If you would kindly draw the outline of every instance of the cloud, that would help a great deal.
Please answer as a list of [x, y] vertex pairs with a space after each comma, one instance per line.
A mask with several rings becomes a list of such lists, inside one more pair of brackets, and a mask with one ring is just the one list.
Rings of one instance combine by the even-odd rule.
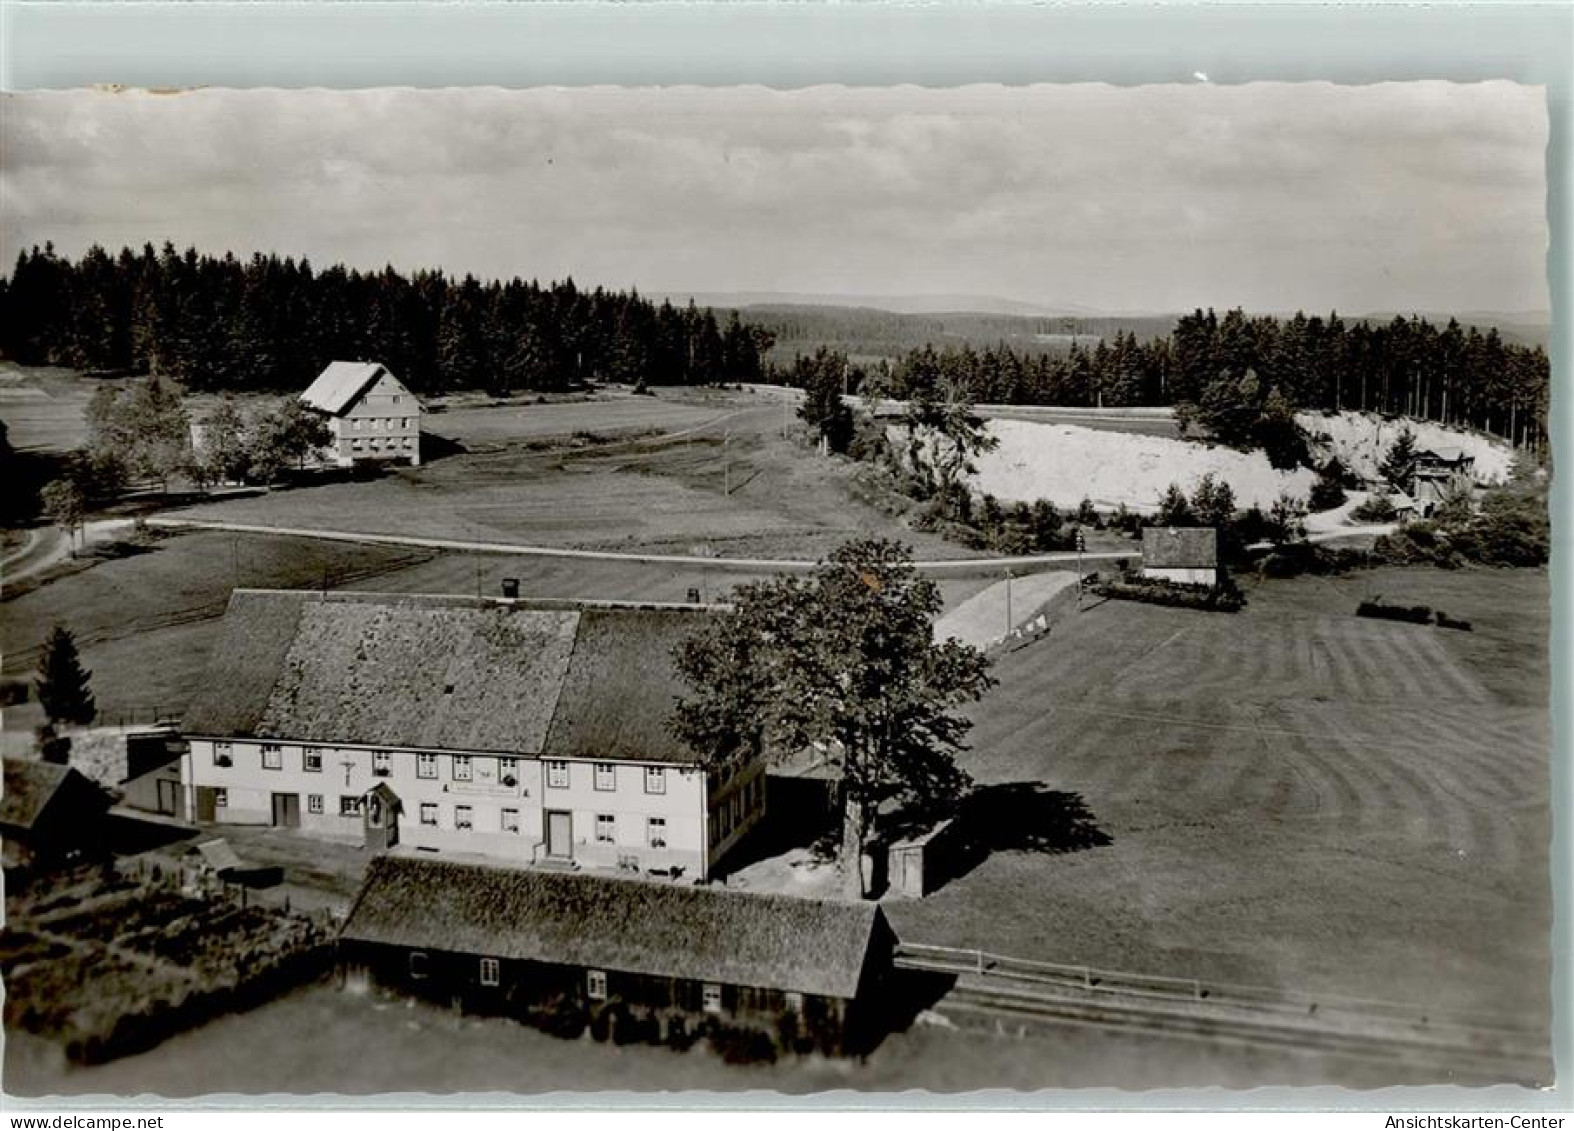
[[457, 273], [559, 277], [644, 288], [971, 292], [1126, 309], [1170, 309], [1212, 303], [1270, 307], [1545, 308], [1545, 94], [1509, 83], [1425, 83], [1352, 87], [1319, 84], [821, 89], [781, 93], [760, 88], [300, 91], [198, 91], [175, 95], [89, 91], [6, 95], [0, 110], [0, 255], [49, 239], [63, 250], [168, 239], [209, 249], [270, 250], [361, 265], [440, 266]]

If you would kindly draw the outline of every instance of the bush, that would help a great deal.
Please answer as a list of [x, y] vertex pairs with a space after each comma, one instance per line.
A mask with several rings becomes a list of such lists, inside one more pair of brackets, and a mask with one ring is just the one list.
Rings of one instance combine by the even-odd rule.
[[1262, 577], [1287, 578], [1308, 574], [1318, 576], [1341, 574], [1368, 564], [1368, 555], [1360, 550], [1332, 547], [1311, 543], [1296, 543], [1277, 547], [1258, 563], [1258, 572]]
[[774, 1063], [777, 1058], [776, 1045], [769, 1036], [757, 1030], [718, 1025], [710, 1030], [708, 1037], [711, 1046], [727, 1064], [745, 1064]]
[[1356, 616], [1397, 621], [1423, 625], [1431, 623], [1432, 611], [1430, 607], [1422, 605], [1405, 607], [1401, 606], [1383, 605], [1380, 600], [1362, 601], [1356, 611]]
[[1439, 609], [1436, 614], [1436, 622], [1438, 627], [1468, 632], [1473, 630], [1471, 622], [1451, 617]]
[[1231, 584], [1205, 588], [1181, 585], [1165, 581], [1150, 579], [1127, 578], [1119, 581], [1105, 581], [1095, 587], [1096, 594], [1109, 598], [1208, 611], [1236, 612], [1245, 606], [1245, 596]]
[[1389, 497], [1384, 495], [1372, 495], [1350, 511], [1351, 517], [1358, 521], [1377, 523], [1394, 521], [1398, 516], [1397, 509]]

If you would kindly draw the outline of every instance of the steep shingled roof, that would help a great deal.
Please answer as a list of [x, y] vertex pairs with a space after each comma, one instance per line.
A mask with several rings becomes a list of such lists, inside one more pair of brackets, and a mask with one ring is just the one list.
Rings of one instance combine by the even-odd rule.
[[870, 945], [887, 946], [892, 937], [878, 904], [825, 901], [567, 872], [536, 871], [439, 860], [395, 853], [374, 858], [339, 938], [343, 940], [849, 998], [856, 997]]
[[696, 608], [585, 607], [563, 602], [388, 594], [237, 590], [232, 596], [209, 670], [183, 723], [186, 734], [207, 738], [239, 737], [545, 756], [692, 762], [694, 757], [671, 736], [666, 724], [680, 687], [671, 659], [673, 646], [711, 614]]
[[70, 767], [41, 761], [5, 758], [3, 762], [3, 792], [0, 796], [0, 827], [24, 832], [33, 830], [44, 813], [57, 799], [75, 798], [83, 805], [98, 809], [108, 809], [109, 798], [88, 779]]
[[1217, 531], [1210, 527], [1185, 528], [1165, 527], [1144, 527], [1143, 532], [1142, 564], [1146, 568], [1216, 568], [1218, 564]]
[[308, 406], [333, 415], [340, 415], [349, 409], [367, 388], [380, 376], [387, 371], [384, 366], [374, 362], [335, 361], [330, 363], [299, 398]]

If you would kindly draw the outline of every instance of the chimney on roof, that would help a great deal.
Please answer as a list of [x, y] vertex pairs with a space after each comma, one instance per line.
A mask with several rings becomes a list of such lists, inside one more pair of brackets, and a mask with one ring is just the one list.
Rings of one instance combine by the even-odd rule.
[[502, 581], [502, 597], [509, 599], [517, 599], [519, 596], [519, 582], [517, 578], [504, 578]]

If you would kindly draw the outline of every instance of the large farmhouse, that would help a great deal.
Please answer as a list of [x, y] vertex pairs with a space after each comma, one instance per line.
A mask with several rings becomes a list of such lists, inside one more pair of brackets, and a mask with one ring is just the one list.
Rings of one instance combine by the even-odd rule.
[[640, 1025], [651, 1039], [666, 1039], [710, 1021], [755, 1030], [794, 1046], [839, 1050], [864, 1046], [879, 1035], [882, 1003], [890, 981], [895, 937], [877, 903], [823, 901], [680, 884], [641, 884], [610, 877], [431, 860], [401, 850], [375, 858], [340, 935], [340, 963], [350, 977], [366, 972], [380, 983], [485, 1010], [526, 1016], [544, 1006], [596, 1023], [607, 1010], [622, 1024]]
[[420, 463], [420, 438], [421, 406], [409, 390], [380, 363], [336, 361], [330, 363], [299, 398], [306, 406], [324, 414], [333, 432], [333, 442], [324, 457], [342, 467], [369, 461]]
[[236, 590], [206, 676], [183, 725], [191, 746], [183, 767], [187, 810], [199, 822], [271, 824], [327, 835], [360, 837], [377, 849], [400, 844], [444, 852], [477, 853], [521, 863], [573, 864], [704, 877], [764, 814], [765, 786], [761, 762], [721, 769], [706, 768], [666, 727], [681, 684], [672, 664], [672, 648], [716, 611], [707, 608], [376, 594]]

